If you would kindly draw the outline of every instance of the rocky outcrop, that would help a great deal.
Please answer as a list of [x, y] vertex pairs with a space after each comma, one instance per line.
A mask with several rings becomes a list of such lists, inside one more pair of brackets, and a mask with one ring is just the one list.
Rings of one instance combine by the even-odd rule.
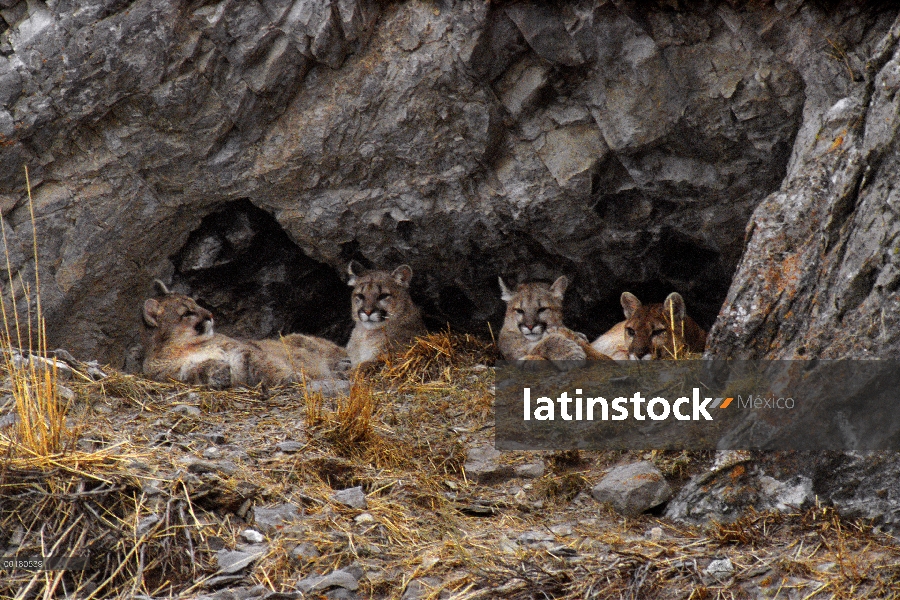
[[824, 110], [808, 115], [784, 184], [757, 208], [747, 228], [748, 244], [720, 317], [709, 337], [712, 355], [757, 358], [886, 358], [895, 356], [900, 346], [900, 230], [896, 178], [900, 163], [897, 135], [900, 122], [900, 18], [862, 64], [847, 62], [847, 68], [854, 78], [846, 94]]
[[[471, 330], [503, 318], [497, 274], [513, 280], [569, 274], [575, 281], [568, 294], [571, 325], [593, 335], [620, 319], [619, 294], [627, 289], [652, 302], [677, 289], [703, 326], [712, 325], [744, 247], [743, 230], [757, 203], [780, 186], [788, 167], [793, 179], [808, 165], [806, 149], [816, 147], [817, 120], [841, 98], [852, 98], [832, 122], [855, 123], [855, 98], [888, 97], [891, 84], [885, 61], [867, 66], [865, 60], [892, 23], [896, 9], [847, 3], [828, 8], [799, 0], [769, 4], [577, 1], [556, 3], [413, 2], [383, 3], [366, 0], [222, 0], [218, 2], [106, 1], [83, 6], [67, 2], [3, 0], [0, 5], [0, 193], [14, 276], [31, 277], [30, 235], [22, 164], [31, 167], [42, 274], [42, 300], [52, 344], [116, 363], [138, 336], [140, 304], [158, 276], [216, 307], [235, 307], [219, 321], [234, 325], [228, 332], [263, 337], [282, 329], [345, 336], [337, 306], [347, 306], [348, 292], [339, 275], [350, 258], [385, 267], [408, 262], [416, 273], [412, 291], [433, 323]], [[755, 326], [725, 312], [712, 344], [723, 352], [746, 344]], [[737, 316], [754, 272], [744, 265], [728, 301]], [[851, 203], [839, 202], [828, 248], [836, 252]], [[847, 149], [865, 137], [851, 131], [827, 159], [849, 164]], [[285, 252], [267, 257], [251, 239], [260, 234]], [[856, 291], [835, 311], [853, 317]], [[853, 290], [879, 279], [870, 268]], [[872, 147], [889, 147], [890, 139], [867, 137]], [[755, 220], [759, 232], [768, 209], [762, 207]], [[874, 67], [869, 85], [855, 80]], [[752, 343], [763, 352], [774, 336]]]

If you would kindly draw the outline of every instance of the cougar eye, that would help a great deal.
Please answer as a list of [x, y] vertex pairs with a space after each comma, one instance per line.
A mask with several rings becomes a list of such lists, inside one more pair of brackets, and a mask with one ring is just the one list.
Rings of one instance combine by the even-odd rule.
[[634, 337], [635, 335], [635, 331], [632, 329], [634, 328], [627, 327], [626, 330], [627, 335], [631, 337]]
[[364, 301], [365, 300], [365, 296], [362, 294], [357, 294], [356, 293], [355, 298], [360, 301]]
[[383, 293], [379, 295], [377, 299], [379, 302], [382, 301], [383, 301], [391, 297], [391, 294], [387, 293]]
[[666, 329], [656, 329], [652, 331], [652, 336], [655, 337], [666, 333]]
[[544, 313], [545, 312], [549, 310], [549, 308], [547, 307], [540, 307], [538, 310], [538, 314]]
[[520, 315], [524, 315], [524, 310], [522, 309], [516, 308], [518, 309], [514, 309], [516, 314]]
[[181, 316], [181, 318], [185, 319], [191, 317], [196, 316], [196, 313], [192, 311], [185, 311]]

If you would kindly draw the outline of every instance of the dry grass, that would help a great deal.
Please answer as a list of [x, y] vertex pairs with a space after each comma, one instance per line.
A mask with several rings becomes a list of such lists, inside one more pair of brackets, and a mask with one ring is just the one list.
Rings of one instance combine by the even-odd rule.
[[47, 334], [41, 306], [37, 232], [28, 170], [26, 166], [25, 175], [33, 237], [34, 278], [33, 287], [24, 281], [19, 273], [17, 290], [15, 285], [17, 280], [12, 271], [3, 218], [0, 214], [0, 229], [3, 239], [8, 287], [5, 294], [0, 292], [0, 313], [3, 327], [0, 331], [0, 344], [18, 419], [15, 436], [10, 438], [0, 434], [0, 451], [6, 450], [10, 455], [21, 453], [39, 459], [61, 455], [72, 438], [66, 426], [66, 405], [59, 397], [57, 365], [55, 359], [48, 360]]
[[[175, 384], [159, 384], [117, 373], [102, 381], [70, 382], [79, 399], [72, 411], [90, 418], [78, 448], [90, 440], [95, 452], [72, 451], [63, 468], [36, 468], [24, 458], [5, 462], [0, 475], [0, 547], [19, 539], [20, 549], [42, 553], [51, 539], [58, 552], [91, 552], [91, 565], [85, 572], [16, 573], [0, 582], [0, 597], [23, 594], [52, 597], [78, 589], [84, 598], [131, 597], [137, 594], [197, 597], [216, 573], [216, 549], [238, 547], [242, 530], [253, 525], [251, 508], [289, 502], [299, 507], [303, 517], [267, 537], [268, 550], [249, 570], [242, 585], [260, 584], [274, 591], [292, 591], [299, 578], [357, 563], [368, 573], [361, 583], [361, 597], [399, 598], [413, 578], [436, 577], [430, 598], [445, 592], [456, 598], [726, 598], [752, 595], [764, 588], [769, 596], [823, 598], [897, 597], [900, 550], [893, 539], [823, 508], [787, 515], [750, 513], [738, 522], [701, 529], [677, 526], [647, 516], [625, 520], [578, 496], [612, 463], [640, 457], [613, 453], [563, 452], [553, 454], [509, 453], [501, 459], [509, 465], [544, 459], [548, 473], [524, 487], [522, 480], [483, 486], [468, 480], [462, 468], [466, 446], [490, 442], [493, 372], [481, 367], [495, 356], [459, 336], [432, 334], [354, 382], [347, 396], [328, 399], [296, 387], [212, 392]], [[201, 471], [186, 466], [211, 447], [226, 448], [235, 443], [234, 469]], [[679, 453], [652, 453], [651, 459], [682, 478], [697, 470], [696, 458]], [[363, 512], [332, 501], [334, 490], [362, 485], [369, 505]], [[732, 577], [719, 581], [702, 572], [709, 561], [726, 555], [736, 567]], [[298, 453], [279, 453], [274, 445], [286, 438], [303, 443]], [[201, 417], [171, 410], [181, 403], [203, 409]], [[215, 447], [202, 436], [221, 431], [227, 444]], [[511, 543], [525, 533], [544, 535], [547, 541]], [[315, 552], [301, 558], [291, 553], [301, 543]], [[563, 524], [572, 531], [553, 534], [550, 526]], [[661, 527], [662, 537], [647, 536], [651, 527]]]

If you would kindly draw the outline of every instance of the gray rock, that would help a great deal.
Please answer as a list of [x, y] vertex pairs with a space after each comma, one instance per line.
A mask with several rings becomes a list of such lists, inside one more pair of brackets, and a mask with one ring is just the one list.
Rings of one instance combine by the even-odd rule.
[[265, 538], [261, 533], [255, 530], [251, 529], [246, 529], [240, 534], [243, 539], [249, 543], [254, 544], [259, 544], [263, 542]]
[[467, 477], [481, 483], [490, 483], [499, 481], [513, 476], [514, 472], [512, 467], [500, 464], [499, 460], [501, 453], [492, 446], [478, 446], [468, 450], [467, 457], [464, 467]]
[[365, 493], [360, 485], [355, 487], [337, 491], [331, 496], [332, 501], [357, 509], [367, 509], [367, 503]]
[[[298, 323], [345, 342], [349, 291], [340, 277], [351, 254], [383, 267], [409, 261], [417, 275], [412, 286], [428, 314], [459, 329], [485, 332], [503, 317], [495, 277], [553, 278], [564, 264], [573, 281], [567, 308], [568, 324], [592, 337], [622, 318], [617, 299], [622, 290], [641, 288], [662, 298], [675, 287], [704, 327], [714, 322], [744, 247], [744, 226], [761, 200], [781, 189], [761, 207], [723, 324], [711, 337], [713, 347], [765, 353], [770, 345], [841, 350], [831, 339], [839, 330], [858, 335], [880, 320], [879, 300], [885, 300], [885, 334], [847, 337], [853, 350], [892, 348], [892, 258], [862, 240], [862, 231], [884, 231], [885, 249], [895, 225], [875, 220], [877, 202], [853, 202], [856, 228], [831, 227], [829, 235], [858, 236], [841, 260], [822, 255], [830, 275], [797, 278], [806, 289], [849, 276], [850, 285], [787, 310], [798, 293], [760, 287], [784, 257], [818, 242], [821, 223], [859, 177], [841, 177], [822, 194], [803, 193], [819, 172], [862, 173], [869, 164], [828, 149], [846, 123], [866, 122], [865, 135], [850, 135], [840, 148], [857, 148], [861, 157], [892, 157], [891, 102], [898, 77], [887, 50], [879, 60], [866, 60], [896, 16], [891, 3], [841, 4], [826, 9], [808, 0], [782, 13], [778, 3], [743, 4], [729, 13], [694, 4], [539, 2], [388, 5], [364, 0], [305, 1], [192, 5], [160, 2], [116, 3], [73, 11], [69, 2], [14, 3], [2, 19], [11, 26], [0, 36], [0, 207], [8, 223], [13, 275], [34, 280], [22, 163], [31, 166], [42, 270], [42, 305], [53, 344], [119, 366], [141, 335], [140, 307], [158, 276], [213, 306], [220, 332], [258, 338], [290, 330]], [[842, 119], [839, 109], [819, 136], [823, 118], [837, 101], [861, 93], [860, 107], [873, 106], [869, 120]], [[594, 155], [596, 137], [568, 146], [555, 130], [595, 125], [605, 146]], [[847, 64], [820, 50], [822, 39], [840, 39]], [[891, 169], [873, 169], [861, 191], [887, 197], [872, 176], [886, 177]], [[767, 242], [768, 233], [784, 229], [778, 249]], [[794, 214], [823, 215], [799, 224]], [[828, 161], [815, 172], [814, 156]]]
[[255, 506], [253, 509], [253, 522], [256, 527], [263, 532], [270, 535], [275, 534], [288, 524], [299, 520], [300, 516], [297, 505], [285, 503], [271, 507], [265, 507]]
[[543, 476], [546, 470], [545, 465], [541, 462], [537, 462], [535, 463], [531, 463], [515, 467], [515, 472], [517, 476], [524, 478], [539, 478]]
[[566, 66], [576, 66], [582, 64], [585, 60], [575, 40], [569, 35], [562, 21], [563, 14], [546, 3], [540, 2], [521, 2], [505, 7], [506, 13], [518, 27], [529, 44], [539, 56], [551, 62], [559, 63]]
[[705, 573], [719, 579], [729, 578], [734, 572], [734, 567], [730, 559], [726, 558], [725, 559], [713, 560], [704, 571]]
[[720, 522], [729, 522], [739, 518], [750, 508], [760, 512], [772, 511], [789, 512], [803, 509], [815, 500], [811, 479], [803, 475], [796, 475], [785, 481], [779, 481], [766, 474], [760, 465], [726, 464], [716, 466], [710, 471], [696, 476], [682, 488], [666, 507], [666, 516], [674, 520], [694, 524], [705, 524], [712, 520]]
[[334, 587], [338, 587], [355, 592], [359, 587], [359, 580], [362, 575], [355, 570], [348, 568], [339, 570], [334, 571], [326, 575], [311, 575], [298, 582], [297, 587], [300, 591], [307, 593], [318, 591], [327, 590]]
[[252, 553], [237, 551], [223, 550], [217, 551], [217, 562], [219, 570], [218, 573], [226, 575], [230, 575], [238, 573], [249, 567], [252, 563], [263, 555], [263, 552]]
[[311, 543], [305, 542], [298, 545], [291, 550], [291, 556], [300, 560], [308, 560], [317, 558], [321, 555], [317, 548]]
[[198, 407], [190, 405], [183, 404], [179, 404], [169, 410], [170, 413], [177, 415], [184, 415], [193, 417], [197, 417], [201, 416], [202, 412]]
[[286, 453], [294, 453], [298, 452], [303, 449], [306, 445], [302, 443], [290, 440], [286, 440], [276, 444], [276, 448], [280, 451]]
[[591, 493], [597, 501], [610, 503], [619, 512], [628, 516], [635, 516], [668, 500], [671, 496], [672, 490], [659, 470], [651, 462], [643, 461], [613, 468], [599, 483], [592, 488]]
[[423, 577], [410, 580], [407, 585], [405, 590], [401, 596], [401, 600], [421, 600], [429, 596], [435, 590], [441, 588], [442, 582], [438, 577]]

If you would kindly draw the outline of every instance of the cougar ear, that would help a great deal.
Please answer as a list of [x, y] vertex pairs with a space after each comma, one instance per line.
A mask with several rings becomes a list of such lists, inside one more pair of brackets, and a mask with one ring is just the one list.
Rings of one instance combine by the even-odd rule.
[[356, 285], [357, 279], [363, 275], [366, 269], [356, 260], [352, 260], [348, 265], [347, 271], [350, 276], [348, 280], [348, 285], [352, 287]]
[[151, 327], [158, 327], [158, 318], [161, 313], [161, 305], [156, 299], [147, 299], [144, 304], [143, 313], [143, 317], [146, 324]]
[[408, 287], [414, 272], [409, 265], [401, 265], [394, 270], [391, 275], [401, 286]]
[[620, 298], [620, 302], [623, 307], [625, 318], [629, 320], [637, 309], [641, 308], [642, 304], [636, 296], [628, 292], [623, 292]]
[[672, 312], [676, 321], [684, 320], [686, 313], [686, 309], [684, 301], [681, 295], [676, 292], [672, 292], [666, 299], [664, 303], [664, 311], [667, 316]]
[[569, 279], [565, 276], [561, 276], [550, 286], [550, 290], [552, 294], [560, 299], [562, 299], [567, 288], [569, 284]]
[[154, 284], [163, 295], [169, 295], [172, 293], [163, 282], [159, 279], [154, 279]]
[[513, 298], [514, 292], [506, 284], [501, 276], [498, 276], [498, 279], [501, 290], [501, 297], [503, 301], [508, 302]]

